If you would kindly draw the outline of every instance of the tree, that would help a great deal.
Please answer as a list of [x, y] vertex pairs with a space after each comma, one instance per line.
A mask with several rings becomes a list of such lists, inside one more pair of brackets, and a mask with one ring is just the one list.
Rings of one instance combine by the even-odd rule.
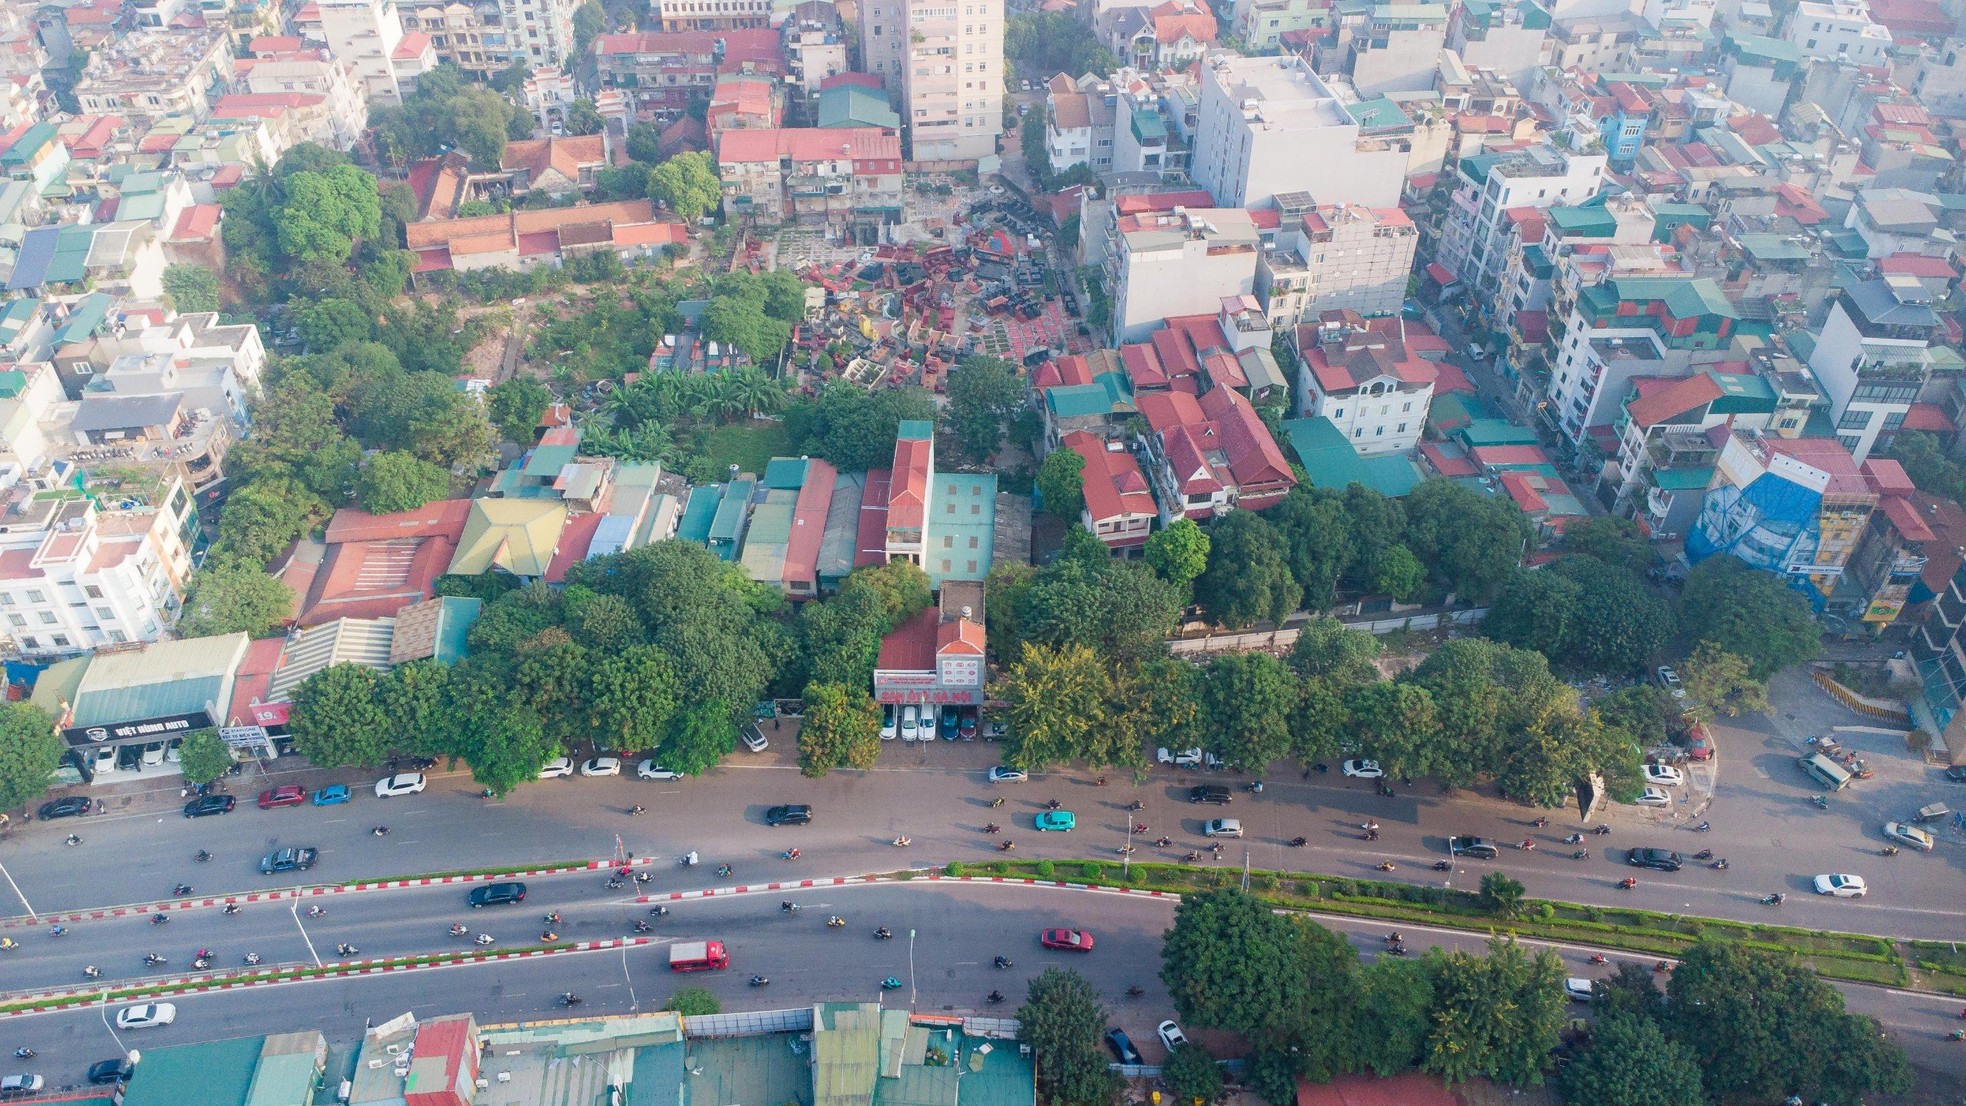
[[1948, 457], [1936, 437], [1927, 432], [1907, 431], [1895, 435], [1888, 457], [1900, 462], [1918, 490], [1959, 502], [1966, 501], [1966, 471]]
[[1491, 912], [1505, 917], [1512, 916], [1520, 909], [1525, 891], [1523, 884], [1502, 872], [1496, 871], [1485, 874], [1480, 883], [1479, 896], [1484, 907]]
[[344, 164], [321, 171], [297, 171], [280, 182], [282, 200], [273, 216], [279, 248], [291, 258], [303, 262], [316, 260], [345, 261], [359, 241], [375, 238], [380, 232], [380, 200], [375, 178], [352, 165]]
[[661, 128], [651, 123], [636, 122], [629, 127], [627, 133], [627, 151], [632, 161], [651, 166], [662, 160], [661, 149]]
[[185, 780], [196, 785], [207, 784], [217, 779], [230, 769], [234, 763], [230, 749], [213, 728], [203, 728], [185, 735], [180, 751], [180, 764]]
[[1140, 564], [1112, 560], [1104, 545], [1076, 526], [1069, 533], [1092, 541], [1088, 557], [1061, 556], [1045, 569], [1020, 594], [1015, 615], [1022, 641], [1052, 644], [1078, 643], [1095, 647], [1110, 660], [1136, 660], [1166, 651], [1164, 642], [1177, 625], [1183, 597], [1175, 586]]
[[185, 637], [202, 637], [242, 632], [252, 637], [263, 637], [293, 616], [294, 592], [283, 581], [248, 562], [210, 560], [192, 579], [179, 620], [178, 633]]
[[1811, 659], [1821, 650], [1820, 633], [1812, 617], [1807, 599], [1799, 592], [1784, 585], [1778, 576], [1753, 569], [1731, 556], [1714, 555], [1701, 562], [1689, 575], [1681, 592], [1680, 605], [1685, 639], [1694, 642], [1711, 642], [1725, 652], [1747, 659], [1753, 679], [1765, 680], [1779, 669]]
[[1642, 574], [1651, 566], [1654, 556], [1649, 542], [1636, 521], [1613, 515], [1603, 515], [1580, 521], [1567, 527], [1563, 534], [1564, 545], [1573, 553], [1589, 557], [1635, 574]]
[[1343, 696], [1356, 738], [1366, 752], [1374, 756], [1388, 774], [1404, 777], [1427, 775], [1437, 769], [1455, 770], [1451, 762], [1454, 752], [1443, 748], [1438, 740], [1439, 725], [1432, 697], [1424, 687], [1404, 682], [1382, 682], [1359, 685], [1344, 691]]
[[1161, 1077], [1175, 1102], [1205, 1106], [1223, 1097], [1223, 1078], [1214, 1056], [1204, 1047], [1194, 1042], [1187, 1042], [1180, 1045], [1168, 1055], [1162, 1066]]
[[1266, 512], [1266, 517], [1287, 543], [1285, 555], [1293, 577], [1304, 592], [1302, 606], [1313, 611], [1325, 610], [1335, 603], [1338, 583], [1356, 556], [1351, 518], [1342, 495], [1299, 485], [1280, 503]]
[[1578, 1106], [1699, 1106], [1707, 1100], [1702, 1090], [1699, 1056], [1690, 1048], [1666, 1038], [1656, 1023], [1628, 1013], [1597, 1017], [1592, 1029], [1592, 1045], [1559, 1072], [1558, 1083], [1565, 1100]]
[[1118, 65], [1117, 59], [1100, 42], [1089, 26], [1066, 12], [1017, 12], [1006, 21], [1004, 51], [1018, 75], [1042, 82], [1059, 72], [1075, 77], [1085, 74], [1101, 76], [1111, 73]]
[[737, 732], [731, 709], [727, 703], [713, 699], [698, 705], [684, 707], [673, 716], [667, 736], [657, 749], [658, 758], [667, 766], [686, 775], [700, 775], [737, 747]]
[[1265, 619], [1279, 625], [1298, 607], [1302, 592], [1279, 551], [1280, 542], [1274, 528], [1254, 512], [1237, 510], [1216, 522], [1212, 530], [1208, 568], [1194, 581], [1195, 598], [1212, 621], [1227, 628], [1240, 628]]
[[1407, 525], [1404, 542], [1429, 569], [1433, 578], [1463, 598], [1477, 602], [1488, 600], [1523, 558], [1533, 534], [1527, 518], [1507, 497], [1483, 495], [1455, 480], [1438, 479], [1423, 481], [1404, 498]]
[[1123, 1083], [1110, 1069], [1101, 1039], [1109, 1018], [1091, 984], [1076, 971], [1049, 967], [1028, 985], [1026, 1002], [1016, 1012], [1019, 1042], [1034, 1051], [1042, 1100], [1075, 1106], [1112, 1106], [1119, 1101]]
[[883, 389], [872, 393], [845, 380], [834, 380], [811, 402], [795, 404], [784, 413], [787, 436], [798, 444], [798, 452], [824, 458], [843, 471], [859, 471], [889, 464], [901, 421], [932, 421], [936, 416], [936, 402], [927, 390], [914, 387]]
[[1711, 641], [1702, 641], [1687, 660], [1680, 665], [1679, 671], [1691, 710], [1710, 715], [1714, 713], [1730, 717], [1746, 713], [1760, 713], [1769, 710], [1766, 684], [1752, 676], [1750, 662], [1745, 658], [1723, 651]]
[[1586, 671], [1621, 675], [1644, 669], [1664, 648], [1674, 632], [1672, 610], [1630, 573], [1587, 557], [1571, 556], [1546, 569], [1566, 576], [1580, 585], [1574, 633], [1570, 635], [1565, 658], [1570, 665]]
[[1364, 966], [1358, 977], [1358, 1000], [1352, 1015], [1353, 1071], [1368, 1071], [1385, 1078], [1417, 1068], [1424, 1054], [1433, 999], [1432, 966], [1423, 960], [1381, 956]]
[[275, 478], [251, 481], [229, 495], [220, 513], [219, 534], [211, 555], [236, 559], [239, 563], [263, 566], [287, 549], [288, 545], [328, 512], [326, 503], [294, 479]]
[[6, 702], [0, 709], [0, 809], [14, 809], [26, 804], [51, 786], [63, 745], [55, 732], [54, 720], [48, 713], [26, 702]]
[[1108, 708], [1108, 724], [1112, 732], [1114, 764], [1144, 767], [1152, 763], [1150, 753], [1158, 744], [1186, 750], [1205, 741], [1199, 730], [1201, 671], [1186, 661], [1162, 657], [1134, 663], [1117, 663], [1112, 670], [1112, 691]]
[[163, 289], [180, 313], [209, 312], [218, 310], [220, 303], [220, 289], [216, 274], [211, 269], [195, 264], [175, 264], [166, 267], [162, 276]]
[[431, 657], [394, 666], [377, 684], [376, 701], [378, 707], [396, 730], [396, 747], [405, 752], [420, 755], [440, 755], [451, 751], [451, 720], [447, 714], [451, 681], [456, 669]]
[[1050, 646], [1027, 643], [992, 689], [992, 696], [1003, 700], [1011, 732], [1005, 748], [1006, 763], [1027, 771], [1040, 771], [1051, 765], [1081, 759], [1097, 766], [1125, 760], [1104, 717], [1111, 698], [1112, 678], [1104, 659], [1085, 645]]
[[1322, 678], [1342, 686], [1373, 682], [1381, 678], [1375, 661], [1380, 653], [1380, 644], [1376, 636], [1369, 632], [1348, 627], [1334, 618], [1316, 617], [1298, 625], [1297, 638], [1288, 657], [1289, 666], [1300, 678]]
[[755, 363], [768, 364], [776, 358], [790, 337], [790, 325], [763, 314], [756, 300], [734, 297], [715, 297], [701, 316], [704, 335], [712, 340], [737, 346]]
[[721, 186], [715, 172], [715, 167], [707, 153], [694, 152], [678, 154], [666, 160], [650, 171], [647, 194], [661, 202], [686, 222], [693, 223], [703, 216], [715, 210], [721, 202]]
[[635, 645], [614, 653], [602, 653], [594, 665], [588, 688], [589, 729], [597, 741], [611, 748], [632, 749], [655, 748], [661, 741], [671, 719], [685, 697], [675, 666], [664, 651], [647, 645]]
[[1026, 393], [1024, 381], [1013, 364], [999, 358], [971, 354], [962, 359], [948, 376], [946, 418], [965, 454], [977, 462], [987, 461], [1001, 441], [1004, 423], [1023, 403]]
[[1216, 750], [1227, 762], [1257, 773], [1289, 751], [1291, 714], [1298, 704], [1297, 686], [1291, 672], [1281, 661], [1265, 652], [1223, 653], [1212, 660], [1204, 671], [1201, 694], [1201, 709], [1216, 737]]
[[880, 750], [881, 709], [858, 684], [850, 688], [836, 684], [815, 683], [807, 685], [803, 693], [804, 709], [798, 741], [801, 774], [811, 778], [822, 778], [833, 768], [846, 767], [865, 769], [872, 767]]
[[1457, 1083], [1481, 1075], [1521, 1086], [1538, 1082], [1565, 1021], [1564, 968], [1554, 953], [1544, 950], [1531, 957], [1513, 939], [1496, 938], [1490, 940], [1486, 957], [1459, 950], [1433, 953], [1435, 999], [1423, 1070]]
[[602, 132], [607, 125], [592, 101], [587, 99], [579, 99], [574, 101], [566, 111], [565, 128], [568, 134], [578, 136], [594, 135]]
[[486, 412], [489, 419], [505, 440], [524, 445], [533, 441], [535, 429], [552, 399], [552, 393], [540, 382], [530, 377], [517, 376], [493, 386], [486, 391]]
[[721, 1013], [721, 1004], [717, 997], [709, 991], [699, 988], [680, 988], [661, 1006], [662, 1010], [676, 1013], [685, 1017], [697, 1017], [713, 1015]]
[[301, 308], [296, 314], [296, 328], [305, 347], [313, 353], [328, 353], [345, 344], [366, 341], [374, 334], [374, 320], [359, 303], [343, 298], [328, 298]]
[[289, 727], [297, 751], [318, 767], [325, 768], [379, 763], [391, 746], [393, 726], [376, 704], [376, 672], [364, 666], [344, 662], [331, 665], [304, 680], [294, 691]]
[[1210, 550], [1210, 537], [1192, 520], [1184, 517], [1149, 536], [1144, 547], [1144, 559], [1149, 566], [1175, 586], [1185, 589], [1206, 569]]
[[1553, 660], [1561, 661], [1569, 657], [1582, 597], [1582, 585], [1567, 576], [1549, 570], [1517, 570], [1500, 588], [1481, 624], [1481, 631], [1489, 637], [1516, 647], [1537, 650]]
[[1397, 602], [1411, 602], [1419, 598], [1427, 578], [1427, 569], [1418, 556], [1405, 544], [1399, 543], [1388, 547], [1383, 551], [1371, 585], [1374, 592], [1385, 595]]
[[1061, 447], [1046, 455], [1035, 478], [1035, 486], [1045, 511], [1055, 517], [1069, 523], [1078, 521], [1084, 509], [1083, 482], [1084, 459], [1076, 450]]
[[407, 452], [391, 451], [374, 456], [361, 469], [356, 482], [357, 497], [363, 509], [373, 514], [386, 514], [414, 510], [433, 500], [444, 498], [450, 491], [450, 477], [446, 471]]

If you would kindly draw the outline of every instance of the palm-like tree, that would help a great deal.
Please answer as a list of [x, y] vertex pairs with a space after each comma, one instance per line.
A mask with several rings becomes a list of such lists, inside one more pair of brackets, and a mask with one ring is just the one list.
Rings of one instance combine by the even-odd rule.
[[729, 373], [716, 373], [703, 377], [703, 409], [706, 415], [719, 421], [728, 421], [746, 410], [743, 389], [740, 383]]
[[735, 374], [733, 380], [742, 398], [744, 408], [753, 417], [775, 414], [783, 408], [787, 400], [787, 395], [783, 385], [755, 368], [750, 368]]

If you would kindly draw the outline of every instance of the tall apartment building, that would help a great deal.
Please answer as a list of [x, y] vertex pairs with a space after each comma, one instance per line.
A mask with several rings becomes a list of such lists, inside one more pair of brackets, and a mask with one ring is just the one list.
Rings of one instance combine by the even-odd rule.
[[1284, 36], [1292, 32], [1323, 32], [1331, 7], [1320, 0], [1236, 0], [1232, 14], [1232, 30], [1251, 51], [1265, 51], [1279, 46]]
[[1256, 295], [1273, 327], [1283, 329], [1331, 311], [1350, 311], [1366, 318], [1399, 312], [1418, 243], [1417, 228], [1404, 211], [1396, 207], [1375, 209], [1351, 204], [1315, 205], [1305, 193], [1287, 193], [1276, 196], [1283, 224], [1276, 234], [1275, 247], [1259, 253], [1255, 282]]
[[[1879, 277], [1846, 287], [1837, 294], [1809, 357], [1809, 365], [1827, 394], [1837, 437], [1859, 462], [1884, 445], [1911, 420], [1915, 409], [1930, 405], [1956, 388], [1966, 365], [1955, 350], [1935, 339], [1942, 333], [1930, 291], [1913, 276]], [[1913, 429], [1926, 427], [1924, 422], [1913, 420]]]
[[718, 144], [718, 173], [722, 183], [726, 217], [750, 219], [768, 225], [791, 222], [840, 226], [856, 223], [875, 225], [900, 221], [902, 170], [898, 137], [876, 128], [798, 128], [794, 129], [735, 129], [724, 132]]
[[1889, 29], [1873, 20], [1867, 0], [1800, 0], [1791, 17], [1785, 38], [1805, 57], [1847, 61], [1857, 65], [1885, 64], [1894, 39]]
[[1361, 96], [1370, 98], [1393, 92], [1431, 91], [1440, 53], [1445, 44], [1449, 14], [1448, 5], [1427, 3], [1395, 3], [1333, 9], [1331, 31], [1318, 48], [1319, 68], [1322, 72], [1346, 75]]
[[485, 81], [510, 65], [512, 59], [510, 29], [506, 24], [498, 0], [404, 0], [408, 6], [399, 9], [404, 28], [408, 31], [427, 34], [438, 59], [457, 66], [475, 79]]
[[210, 92], [231, 77], [233, 55], [231, 39], [221, 27], [190, 29], [147, 29], [131, 32], [95, 54], [73, 90], [84, 114], [117, 114], [132, 122], [148, 123], [175, 113], [202, 120], [210, 113]]
[[1202, 64], [1198, 116], [1189, 175], [1223, 207], [1266, 207], [1278, 192], [1307, 192], [1320, 204], [1351, 203], [1380, 209], [1397, 206], [1406, 171], [1410, 140], [1406, 136], [1376, 137], [1362, 135], [1359, 120], [1301, 57], [1246, 57], [1220, 52], [1209, 55]]
[[1507, 212], [1515, 208], [1543, 208], [1581, 203], [1597, 194], [1608, 160], [1605, 154], [1582, 154], [1561, 150], [1546, 144], [1519, 150], [1484, 153], [1461, 159], [1458, 165], [1459, 180], [1441, 228], [1439, 259], [1455, 277], [1473, 287], [1478, 301], [1493, 299], [1500, 288], [1500, 278], [1506, 262], [1511, 226]]
[[1002, 122], [1004, 6], [1002, 0], [866, 0], [859, 15], [863, 66], [885, 78], [888, 89], [897, 96], [909, 158], [918, 161], [975, 159], [994, 154]]
[[1711, 278], [1627, 277], [1608, 279], [1578, 291], [1558, 345], [1545, 415], [1572, 446], [1582, 446], [1594, 428], [1605, 428], [1603, 453], [1616, 454], [1616, 439], [1609, 431], [1636, 376], [1677, 377], [1690, 374], [1695, 364], [1718, 361], [1731, 343], [1738, 313]]
[[570, 68], [579, 61], [574, 55], [573, 11], [577, 5], [573, 0], [501, 0], [502, 13], [507, 30], [510, 61], [535, 66], [552, 64]]
[[1520, 88], [1528, 86], [1543, 58], [1551, 19], [1548, 11], [1531, 0], [1468, 0], [1456, 6], [1449, 25], [1446, 45], [1469, 69], [1491, 69]]
[[393, 62], [396, 51], [404, 36], [403, 22], [391, 0], [317, 0], [322, 30], [333, 58], [353, 67], [373, 104], [397, 104], [401, 102], [401, 91]]
[[1192, 313], [1194, 306], [1252, 292], [1260, 237], [1248, 212], [1240, 209], [1178, 209], [1119, 216], [1116, 248], [1108, 259], [1108, 286], [1112, 291], [1112, 318], [1115, 344], [1144, 341], [1169, 317]]

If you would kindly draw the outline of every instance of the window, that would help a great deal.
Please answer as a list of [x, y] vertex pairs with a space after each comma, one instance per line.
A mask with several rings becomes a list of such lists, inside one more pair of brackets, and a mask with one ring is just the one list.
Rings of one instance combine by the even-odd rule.
[[968, 540], [968, 546], [971, 550], [975, 550], [979, 548], [979, 539], [975, 536], [971, 536]]
[[103, 593], [100, 587], [95, 585], [85, 585], [83, 589], [86, 597], [93, 599], [98, 599], [103, 598]]
[[95, 613], [99, 619], [106, 620], [110, 620], [115, 617], [114, 612], [111, 608], [105, 607], [96, 607]]
[[1868, 426], [1872, 412], [1868, 410], [1851, 409], [1846, 411], [1838, 421], [1838, 428], [1843, 429], [1862, 429]]
[[40, 621], [43, 625], [51, 625], [56, 624], [57, 620], [56, 616], [51, 612], [44, 611], [38, 612]]
[[1891, 433], [1900, 429], [1906, 419], [1906, 412], [1893, 412], [1886, 415], [1882, 429], [1886, 433]]
[[126, 634], [119, 630], [109, 630], [109, 638], [114, 643], [125, 643], [128, 639]]
[[1363, 427], [1354, 429], [1354, 438], [1362, 438], [1363, 434]]
[[68, 638], [64, 635], [57, 634], [51, 637], [51, 642], [54, 647], [61, 648], [66, 648], [70, 644]]
[[1341, 407], [1333, 411], [1332, 415], [1333, 419], [1344, 419], [1344, 411]]
[[1381, 425], [1375, 428], [1375, 436], [1383, 436], [1385, 426]]
[[46, 602], [46, 597], [44, 592], [39, 589], [28, 589], [27, 596], [29, 602], [38, 604]]
[[23, 628], [27, 625], [27, 621], [25, 617], [17, 613], [11, 613], [7, 616], [10, 624], [17, 628]]

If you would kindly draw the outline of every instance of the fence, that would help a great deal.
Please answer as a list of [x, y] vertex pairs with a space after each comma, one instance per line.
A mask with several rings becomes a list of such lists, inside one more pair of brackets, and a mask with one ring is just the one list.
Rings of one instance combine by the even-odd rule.
[[[1171, 653], [1176, 656], [1202, 655], [1219, 652], [1278, 651], [1292, 647], [1300, 633], [1300, 628], [1288, 626], [1270, 631], [1206, 635], [1201, 637], [1175, 639], [1169, 642]], [[1363, 620], [1342, 620], [1347, 627], [1379, 635], [1402, 631], [1422, 631], [1438, 629], [1444, 625], [1465, 626], [1479, 622], [1487, 612], [1486, 608], [1452, 610]]]
[[1848, 709], [1858, 714], [1907, 729], [1912, 728], [1912, 721], [1908, 714], [1901, 706], [1863, 696], [1839, 683], [1823, 669], [1813, 667], [1810, 672], [1811, 678], [1828, 693]]

